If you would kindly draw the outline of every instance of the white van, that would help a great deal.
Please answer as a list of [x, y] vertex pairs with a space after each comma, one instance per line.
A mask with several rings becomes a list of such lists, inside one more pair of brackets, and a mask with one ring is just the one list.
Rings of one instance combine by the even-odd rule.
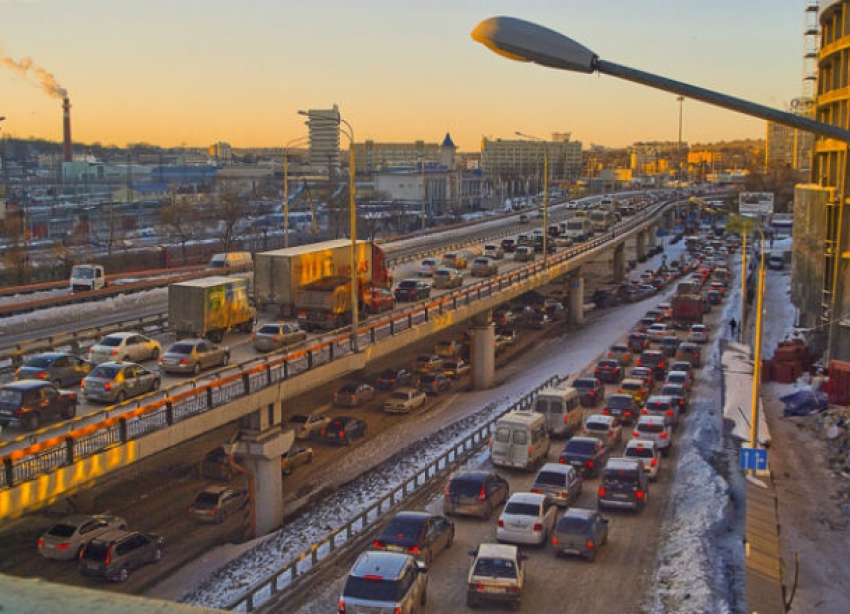
[[223, 253], [214, 254], [211, 259], [207, 268], [212, 269], [238, 267], [242, 270], [250, 270], [253, 266], [253, 260], [250, 252], [227, 252]]
[[563, 384], [557, 386], [545, 388], [539, 392], [534, 407], [534, 411], [546, 417], [547, 427], [550, 434], [558, 436], [564, 436], [578, 432], [582, 424], [582, 415], [580, 407], [580, 396], [577, 390], [571, 386]]
[[523, 411], [514, 411], [506, 414], [496, 422], [489, 444], [491, 460], [494, 466], [502, 466], [530, 470], [536, 466], [538, 462], [545, 462], [550, 446], [550, 441], [545, 417], [537, 412]]
[[577, 218], [575, 217], [566, 221], [563, 235], [577, 242], [584, 241], [593, 236], [593, 229], [590, 220], [587, 218]]
[[70, 277], [70, 286], [71, 292], [77, 292], [98, 290], [107, 287], [108, 283], [105, 275], [104, 266], [95, 264], [81, 264], [73, 266]]

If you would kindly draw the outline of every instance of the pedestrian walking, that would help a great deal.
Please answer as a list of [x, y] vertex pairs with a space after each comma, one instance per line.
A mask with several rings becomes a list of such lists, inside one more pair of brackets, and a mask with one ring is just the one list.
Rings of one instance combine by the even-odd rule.
[[730, 333], [733, 338], [735, 337], [737, 325], [736, 319], [732, 318], [729, 322]]

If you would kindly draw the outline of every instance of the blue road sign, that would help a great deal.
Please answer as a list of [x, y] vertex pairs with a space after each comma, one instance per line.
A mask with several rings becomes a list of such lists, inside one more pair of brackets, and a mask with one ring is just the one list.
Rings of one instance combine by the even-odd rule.
[[767, 449], [743, 447], [740, 452], [740, 468], [746, 471], [748, 470], [757, 472], [766, 471], [768, 466], [767, 462], [768, 458]]

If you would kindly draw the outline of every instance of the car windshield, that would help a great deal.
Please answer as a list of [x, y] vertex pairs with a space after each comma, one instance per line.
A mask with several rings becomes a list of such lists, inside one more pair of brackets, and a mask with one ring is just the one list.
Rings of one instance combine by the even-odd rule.
[[433, 381], [436, 379], [436, 375], [432, 374], [423, 374], [421, 377], [420, 381], [423, 383], [428, 383]]
[[675, 383], [685, 383], [687, 380], [687, 375], [683, 373], [670, 372], [667, 377], [668, 381]]
[[591, 531], [591, 525], [585, 520], [578, 518], [572, 518], [564, 516], [558, 523], [556, 530], [558, 533], [577, 534], [589, 534]]
[[566, 454], [591, 455], [595, 452], [596, 445], [595, 441], [590, 441], [579, 439], [574, 439], [567, 442], [564, 452]]
[[20, 405], [24, 394], [18, 390], [4, 388], [0, 390], [0, 404], [16, 407]]
[[308, 419], [309, 418], [305, 415], [295, 415], [291, 417], [289, 421], [292, 423], [306, 423]]
[[647, 447], [641, 446], [630, 446], [626, 448], [624, 455], [625, 457], [648, 458], [653, 458], [653, 453], [651, 449]]
[[483, 487], [483, 482], [475, 479], [470, 479], [456, 478], [449, 483], [449, 492], [454, 495], [459, 496], [478, 496]]
[[121, 370], [121, 366], [104, 365], [100, 365], [91, 372], [90, 377], [95, 378], [110, 379], [110, 380], [115, 378]]
[[507, 504], [504, 510], [504, 514], [515, 515], [529, 516], [538, 517], [540, 510], [538, 504], [512, 501], [507, 503]]
[[120, 345], [122, 341], [123, 337], [117, 337], [107, 336], [100, 341], [97, 345], [108, 347], [116, 347]]
[[623, 381], [620, 387], [624, 390], [635, 391], [640, 389], [642, 385], [640, 382], [633, 382]]
[[586, 389], [591, 389], [595, 388], [595, 382], [592, 380], [582, 379], [574, 380], [573, 385], [574, 388], [583, 390]]
[[34, 368], [46, 368], [50, 366], [53, 362], [53, 358], [41, 357], [33, 357], [26, 362], [24, 366]]
[[391, 399], [406, 401], [410, 398], [407, 392], [401, 391], [397, 392], [395, 392], [391, 395]]
[[106, 543], [92, 542], [86, 546], [81, 558], [90, 561], [104, 561], [109, 554], [110, 548]]
[[63, 538], [69, 537], [73, 535], [77, 528], [76, 526], [67, 524], [60, 523], [60, 524], [55, 525], [48, 531], [48, 535]]
[[275, 325], [268, 325], [268, 324], [261, 327], [259, 331], [260, 334], [264, 334], [275, 335], [280, 333], [280, 327]]
[[609, 399], [607, 405], [612, 408], [621, 409], [629, 408], [633, 405], [633, 400], [631, 396], [625, 395], [612, 395]]
[[517, 573], [516, 566], [512, 560], [499, 559], [493, 558], [478, 558], [472, 575], [499, 578], [517, 578]]
[[638, 432], [653, 433], [660, 433], [664, 430], [663, 425], [657, 422], [650, 422], [646, 423], [642, 423], [637, 425], [636, 429]]
[[183, 343], [179, 343], [170, 347], [168, 351], [170, 353], [172, 353], [188, 355], [192, 353], [193, 347], [191, 344]]
[[564, 486], [565, 482], [565, 475], [564, 473], [548, 471], [541, 471], [537, 476], [535, 480], [535, 484], [558, 486]]
[[401, 281], [398, 286], [399, 288], [408, 289], [415, 288], [416, 284], [416, 281]]
[[417, 541], [420, 534], [422, 525], [419, 521], [413, 521], [407, 518], [399, 518], [397, 517], [392, 519], [384, 529], [380, 535], [379, 540], [395, 540], [407, 542], [413, 542]]
[[601, 431], [603, 432], [609, 430], [609, 424], [605, 422], [588, 421], [585, 426], [586, 429], [592, 431]]
[[207, 492], [202, 492], [196, 497], [195, 504], [197, 505], [214, 506], [218, 504], [219, 498], [219, 494], [215, 493]]
[[398, 581], [385, 579], [379, 576], [360, 577], [350, 576], [346, 582], [343, 592], [343, 596], [354, 599], [358, 599], [381, 602], [390, 602], [394, 603], [403, 597], [401, 593], [401, 586]]
[[357, 386], [356, 384], [348, 384], [341, 387], [338, 392], [342, 394], [352, 394], [357, 391], [356, 390]]

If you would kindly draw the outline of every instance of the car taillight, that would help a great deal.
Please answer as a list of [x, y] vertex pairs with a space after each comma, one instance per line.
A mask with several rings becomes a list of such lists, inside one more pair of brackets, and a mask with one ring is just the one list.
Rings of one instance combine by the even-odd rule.
[[588, 396], [593, 397], [597, 394], [596, 393], [595, 391], [590, 391], [589, 393], [588, 391]]
[[557, 537], [553, 537], [552, 539], [552, 543], [553, 545], [557, 545], [559, 542], [558, 538]]
[[621, 388], [620, 387], [617, 391], [618, 394], [623, 394], [623, 389]]
[[44, 371], [37, 373], [37, 378], [40, 379], [44, 379], [46, 376], [46, 372]]
[[662, 439], [666, 439], [668, 438], [668, 434], [665, 432], [663, 433], [661, 433], [660, 438]]
[[118, 350], [116, 349], [114, 350], [112, 350], [110, 354], [112, 355], [110, 356], [117, 356], [118, 352]]
[[666, 412], [666, 415], [672, 417], [674, 414], [673, 410], [671, 409]]
[[345, 614], [346, 611], [344, 599], [341, 598], [338, 605], [338, 614]]
[[410, 546], [405, 550], [409, 553], [413, 554], [417, 554], [421, 551], [420, 550], [418, 546]]
[[613, 430], [609, 430], [608, 433], [608, 437], [613, 437], [614, 433], [614, 431]]
[[377, 540], [373, 542], [373, 547], [376, 548], [384, 548], [385, 546], [384, 542]]
[[477, 498], [478, 502], [484, 502], [486, 498], [486, 496], [485, 489], [482, 487], [479, 493]]
[[504, 521], [501, 519], [499, 519], [498, 522], [498, 526], [500, 527], [504, 527]]
[[111, 391], [111, 382], [106, 382], [104, 385], [104, 390], [109, 391]]
[[655, 458], [654, 457], [651, 461], [651, 466], [653, 466], [653, 467], [657, 465], [657, 459]]
[[56, 545], [56, 549], [59, 550], [65, 550], [69, 548], [70, 544], [68, 543], [63, 543]]
[[338, 435], [341, 439], [342, 438], [345, 436], [345, 432], [344, 430], [340, 430], [338, 433]]
[[42, 538], [39, 538], [37, 543], [39, 547], [43, 547], [45, 542], [44, 541]]
[[600, 486], [598, 490], [598, 496], [603, 497], [605, 496], [606, 492], [605, 488], [601, 486]]
[[630, 418], [631, 416], [631, 412], [626, 411], [623, 415], [625, 419], [626, 418]]
[[541, 490], [539, 489], [531, 489], [531, 492], [537, 494], [542, 494]]
[[563, 458], [559, 458], [559, 463], [562, 464], [566, 464], [566, 460]]
[[593, 468], [595, 465], [593, 460], [589, 460], [588, 462], [587, 460], [586, 466], [590, 468]]
[[184, 365], [188, 364], [186, 359], [181, 359], [179, 362], [180, 365]]
[[643, 491], [639, 490], [637, 491], [636, 492], [636, 498], [639, 499], [643, 499], [644, 497], [644, 495]]
[[107, 551], [106, 558], [105, 556], [104, 563], [105, 565], [109, 565], [111, 562], [112, 551], [112, 547], [110, 546]]
[[280, 338], [277, 336], [272, 336], [272, 342], [278, 343], [276, 342], [278, 342]]
[[256, 334], [252, 334], [251, 337], [252, 341], [255, 340], [256, 340]]
[[533, 528], [534, 531], [542, 531], [543, 527], [542, 528], [542, 524], [535, 524]]
[[684, 399], [679, 399], [679, 403], [680, 405], [684, 405]]
[[613, 358], [613, 353], [609, 352], [607, 356], [609, 359], [612, 358]]
[[648, 409], [644, 408], [641, 413], [645, 415], [647, 415], [649, 413]]
[[590, 549], [594, 548], [595, 546], [594, 542], [592, 540], [588, 540], [586, 543], [586, 547]]
[[633, 436], [636, 437], [640, 437], [640, 433], [636, 430], [634, 431], [633, 432]]
[[643, 364], [642, 360], [639, 359], [637, 363], [638, 366], [642, 366]]
[[664, 362], [662, 361], [663, 362], [659, 362], [658, 365], [659, 368], [664, 368], [665, 366]]
[[606, 408], [604, 409], [603, 410], [603, 414], [607, 414], [606, 415], [610, 414], [610, 411]]

